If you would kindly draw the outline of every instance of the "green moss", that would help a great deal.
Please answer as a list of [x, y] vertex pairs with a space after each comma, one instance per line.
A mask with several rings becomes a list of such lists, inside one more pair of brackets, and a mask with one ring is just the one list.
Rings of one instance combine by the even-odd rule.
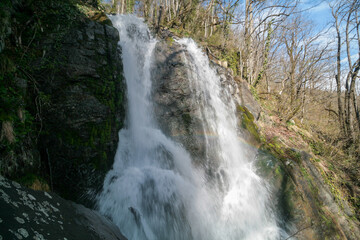
[[324, 214], [320, 214], [320, 216], [324, 223], [328, 226], [332, 226], [333, 222], [332, 220], [327, 218]]
[[317, 158], [310, 158], [310, 160], [316, 162], [320, 162], [321, 160]]
[[17, 109], [20, 105], [22, 100], [22, 98], [18, 91], [17, 91], [12, 87], [8, 85], [7, 87], [2, 80], [1, 82], [0, 80], [0, 97], [1, 101], [0, 106], [0, 121], [12, 120], [16, 117], [16, 113]]
[[100, 172], [104, 172], [105, 173], [109, 168], [109, 161], [108, 156], [106, 151], [101, 151], [100, 154], [95, 157], [91, 159], [89, 164], [96, 170]]
[[276, 168], [275, 169], [275, 175], [278, 177], [283, 175], [284, 173], [283, 169], [279, 166]]
[[293, 152], [293, 150], [289, 149], [286, 148], [278, 139], [278, 137], [275, 137], [267, 141], [264, 139], [262, 140], [263, 146], [266, 149], [274, 156], [279, 159], [279, 160], [284, 161], [289, 158], [292, 159], [292, 156], [290, 156], [289, 157], [288, 152]]
[[43, 184], [46, 185], [47, 185], [47, 182], [41, 177], [33, 173], [29, 173], [25, 174], [21, 177], [14, 180], [24, 186], [29, 187], [30, 187], [35, 183], [38, 181]]
[[[12, 21], [11, 26], [14, 38], [22, 38], [22, 45], [7, 42], [7, 48], [1, 53], [0, 60], [0, 93], [1, 97], [0, 110], [0, 121], [11, 120], [13, 124], [17, 137], [17, 142], [22, 142], [22, 137], [32, 132], [39, 133], [43, 130], [42, 121], [44, 109], [50, 104], [50, 96], [39, 90], [38, 81], [44, 75], [50, 75], [49, 71], [55, 72], [59, 64], [55, 58], [49, 56], [57, 56], [56, 52], [53, 54], [46, 54], [39, 48], [39, 44], [51, 35], [55, 42], [51, 48], [56, 51], [57, 47], [61, 46], [62, 41], [68, 34], [68, 30], [81, 21], [74, 21], [74, 19], [82, 18], [82, 15], [74, 5], [74, 1], [66, 0], [62, 1], [50, 0], [46, 1], [34, 0], [22, 4], [17, 11], [8, 11], [14, 21]], [[16, 87], [16, 78], [25, 79], [28, 85], [27, 89], [23, 89]], [[25, 120], [19, 119], [18, 114], [19, 109], [23, 109], [25, 113]], [[26, 102], [35, 102], [34, 106], [26, 106]], [[10, 2], [7, 0], [8, 7], [12, 8]], [[47, 53], [50, 49], [44, 49]], [[25, 30], [23, 26], [27, 26]], [[35, 124], [31, 123], [35, 120]]]
[[294, 218], [296, 209], [295, 206], [294, 200], [297, 196], [295, 186], [291, 179], [290, 175], [288, 173], [281, 164], [282, 163], [278, 162], [277, 166], [274, 170], [273, 175], [273, 179], [272, 181], [275, 186], [278, 186], [275, 188], [279, 189], [278, 196], [277, 200], [279, 200], [277, 204], [279, 213], [282, 215], [285, 221], [290, 221]]
[[228, 67], [231, 69], [232, 69], [234, 76], [238, 75], [239, 58], [238, 53], [239, 52], [233, 51], [223, 51], [220, 57], [221, 62], [222, 61], [226, 61], [228, 63]]
[[323, 204], [320, 199], [319, 194], [319, 189], [315, 186], [313, 177], [307, 172], [306, 168], [302, 167], [300, 167], [300, 170], [302, 175], [306, 181], [307, 183], [307, 187], [310, 191], [313, 201], [316, 205], [318, 209], [318, 211], [322, 212], [322, 206]]
[[[79, 185], [77, 167], [100, 170], [99, 175], [108, 169], [113, 158], [109, 153], [110, 145], [115, 141], [112, 131], [121, 127], [121, 121], [115, 122], [114, 116], [123, 111], [123, 94], [120, 64], [109, 62], [96, 71], [102, 79], [71, 79], [71, 82], [62, 81], [62, 78], [66, 78], [64, 70], [69, 62], [67, 48], [64, 44], [75, 30], [80, 28], [91, 19], [106, 24], [112, 25], [104, 13], [99, 13], [88, 0], [45, 0], [22, 1], [13, 11], [7, 11], [15, 1], [6, 0], [0, 2], [0, 31], [1, 37], [4, 24], [3, 15], [4, 11], [11, 21], [6, 22], [6, 31], [10, 26], [12, 30], [12, 36], [5, 40], [5, 49], [0, 49], [0, 125], [4, 120], [11, 123], [16, 140], [10, 144], [3, 137], [0, 143], [0, 159], [10, 155], [14, 158], [19, 158], [21, 170], [10, 176], [28, 186], [42, 182], [38, 175], [50, 178], [47, 166], [47, 157], [51, 158], [53, 170], [52, 174], [55, 189], [64, 196], [74, 200], [74, 193], [69, 191], [73, 182]], [[81, 81], [82, 88], [90, 91], [103, 105], [108, 106], [109, 118], [99, 124], [80, 126], [78, 130], [70, 127], [60, 128], [47, 119], [52, 101], [56, 102], [58, 96], [47, 84], [60, 83], [60, 89], [73, 86], [76, 81]], [[21, 161], [21, 157], [31, 152], [40, 152], [42, 162], [40, 166], [31, 166], [26, 170]], [[49, 147], [50, 157], [46, 156], [45, 145], [54, 142], [64, 155], [58, 158]], [[26, 86], [21, 88], [17, 86], [16, 79], [25, 79]], [[106, 36], [98, 40], [107, 42]], [[112, 48], [117, 49], [117, 43], [114, 42]], [[112, 56], [108, 48], [108, 60]], [[19, 110], [24, 117], [18, 117]], [[22, 43], [17, 42], [21, 37]], [[6, 11], [2, 8], [6, 4]], [[114, 75], [121, 76], [114, 79]], [[25, 171], [26, 175], [20, 176]], [[98, 34], [95, 38], [101, 38]], [[0, 48], [4, 45], [0, 42]], [[69, 157], [69, 153], [75, 154]]]
[[174, 41], [175, 40], [171, 37], [167, 37], [166, 40], [166, 41], [169, 46], [173, 46], [172, 45]]
[[251, 85], [250, 88], [250, 90], [255, 100], [260, 101], [260, 99], [257, 92], [256, 88]]
[[286, 148], [285, 152], [287, 156], [288, 157], [295, 161], [295, 162], [300, 163], [301, 163], [301, 161], [302, 157], [300, 152], [295, 150], [295, 149], [290, 148]]
[[330, 174], [332, 173], [327, 174], [324, 170], [320, 168], [320, 171], [323, 178], [325, 182], [328, 186], [331, 192], [335, 199], [335, 200], [342, 209], [344, 208], [343, 203], [344, 197], [343, 197], [341, 192], [337, 186], [336, 185], [336, 181], [334, 175]]
[[30, 112], [24, 108], [26, 107], [24, 100], [24, 96], [23, 89], [16, 85], [16, 82], [13, 73], [7, 73], [3, 74], [0, 74], [0, 124], [4, 122], [10, 123], [11, 128], [13, 136], [15, 137], [14, 141], [9, 142], [7, 138], [2, 138], [0, 146], [0, 156], [5, 157], [9, 151], [19, 152], [22, 146], [21, 145], [23, 141], [29, 139], [30, 135], [36, 132], [34, 122], [34, 118]]
[[291, 175], [288, 173], [292, 170], [286, 166], [288, 165], [282, 164], [282, 161], [277, 158], [263, 146], [259, 152], [257, 158], [257, 163], [258, 172], [263, 178], [268, 180], [271, 185], [274, 186], [274, 189], [277, 189], [277, 195], [275, 199], [278, 201], [276, 204], [278, 208], [277, 211], [283, 216], [285, 221], [291, 221], [294, 217], [296, 209], [294, 200], [298, 195], [294, 184], [291, 179]]
[[79, 149], [84, 146], [83, 141], [78, 132], [75, 130], [68, 128], [63, 128], [58, 132], [57, 133], [57, 137], [59, 140], [60, 138], [64, 145], [65, 144], [70, 145], [76, 148], [77, 149]]
[[241, 124], [242, 128], [246, 129], [256, 140], [260, 142], [260, 137], [257, 125], [254, 122], [254, 117], [245, 106], [242, 106], [238, 105], [237, 108], [238, 113], [240, 113], [241, 117]]
[[185, 126], [186, 130], [189, 131], [191, 123], [192, 123], [192, 120], [190, 114], [186, 113], [183, 113], [185, 114], [181, 114], [183, 115], [181, 116]]
[[309, 144], [312, 150], [315, 155], [323, 156], [325, 152], [324, 148], [324, 144], [322, 142], [314, 141], [316, 140], [311, 140], [310, 139]]
[[323, 224], [323, 231], [325, 231], [321, 234], [326, 238], [324, 239], [328, 239], [328, 237], [332, 237], [337, 236], [337, 239], [340, 239], [338, 235], [338, 231], [335, 226], [337, 226], [336, 225], [333, 220], [327, 213], [322, 210], [319, 213], [320, 220]]
[[13, 59], [9, 56], [10, 52], [5, 50], [4, 52], [0, 54], [0, 75], [5, 75], [3, 74], [8, 73], [15, 72], [16, 70], [16, 66], [13, 61]]
[[288, 121], [286, 122], [287, 126], [294, 126], [295, 124], [296, 123], [292, 121]]

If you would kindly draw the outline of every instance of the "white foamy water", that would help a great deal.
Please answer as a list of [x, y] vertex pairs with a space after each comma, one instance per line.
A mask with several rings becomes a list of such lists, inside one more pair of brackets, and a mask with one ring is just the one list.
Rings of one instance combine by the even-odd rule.
[[[219, 77], [209, 64], [208, 59], [191, 39], [183, 39], [178, 41], [188, 53], [182, 56], [188, 68], [188, 79], [196, 102], [200, 109], [205, 130], [216, 134], [216, 139], [205, 139], [209, 150], [205, 162], [204, 169], [193, 166], [191, 157], [183, 147], [166, 136], [157, 126], [153, 112], [153, 104], [151, 98], [152, 88], [151, 69], [154, 60], [153, 53], [157, 41], [150, 36], [147, 26], [139, 18], [129, 15], [110, 16], [114, 25], [120, 32], [120, 45], [122, 49], [122, 56], [127, 87], [127, 118], [126, 127], [120, 131], [118, 148], [112, 170], [106, 175], [103, 191], [100, 195], [98, 204], [100, 212], [110, 217], [128, 239], [169, 240], [185, 239], [190, 240], [247, 239], [251, 240], [280, 239], [281, 231], [277, 226], [275, 216], [270, 207], [268, 186], [253, 170], [253, 158], [244, 152], [244, 148], [238, 139], [237, 130], [237, 119], [235, 113], [235, 105], [230, 94], [221, 85]], [[205, 173], [206, 169], [215, 166], [215, 178], [212, 182]]]

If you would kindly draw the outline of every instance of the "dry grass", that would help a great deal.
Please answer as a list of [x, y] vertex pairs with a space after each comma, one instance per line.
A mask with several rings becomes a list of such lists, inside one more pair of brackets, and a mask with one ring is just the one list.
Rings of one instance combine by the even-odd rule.
[[50, 188], [49, 185], [43, 182], [42, 182], [38, 179], [36, 179], [29, 188], [34, 189], [32, 190], [43, 191], [50, 192]]
[[320, 91], [316, 91], [316, 96], [310, 97], [305, 114], [302, 121], [295, 117], [295, 125], [283, 122], [278, 112], [276, 99], [272, 98], [262, 99], [263, 110], [266, 112], [258, 124], [261, 128], [262, 134], [268, 142], [275, 138], [282, 148], [294, 148], [305, 151], [313, 155], [313, 163], [322, 174], [325, 181], [329, 186], [335, 198], [348, 201], [352, 206], [356, 217], [360, 220], [360, 162], [358, 158], [355, 154], [348, 154], [345, 149], [339, 135], [339, 127], [337, 123], [336, 115], [324, 109], [329, 108], [336, 110], [337, 106], [335, 102], [325, 102], [330, 100], [326, 97], [329, 93]]

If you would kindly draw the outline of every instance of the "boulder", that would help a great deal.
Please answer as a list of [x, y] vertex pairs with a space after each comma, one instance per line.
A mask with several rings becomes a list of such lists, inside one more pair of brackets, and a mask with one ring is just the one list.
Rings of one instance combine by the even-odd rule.
[[95, 211], [88, 209], [81, 205], [62, 199], [57, 194], [40, 191], [36, 191], [22, 187], [20, 184], [6, 179], [0, 175], [0, 239], [70, 239], [88, 239], [117, 240], [126, 240], [117, 227], [110, 221]]

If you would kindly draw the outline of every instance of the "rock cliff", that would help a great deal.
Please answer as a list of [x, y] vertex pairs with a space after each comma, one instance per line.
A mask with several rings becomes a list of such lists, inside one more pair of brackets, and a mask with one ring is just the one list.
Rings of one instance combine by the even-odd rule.
[[[161, 129], [175, 140], [183, 145], [190, 153], [197, 163], [200, 163], [202, 159], [205, 159], [205, 148], [204, 127], [202, 123], [201, 109], [197, 103], [195, 93], [191, 88], [189, 72], [189, 63], [185, 60], [188, 54], [180, 44], [174, 40], [178, 38], [164, 29], [160, 35], [160, 40], [157, 44], [154, 51], [155, 63], [152, 73], [155, 108], [155, 115]], [[229, 71], [219, 65], [211, 62], [212, 67], [215, 69], [220, 78], [223, 87], [229, 90], [233, 97], [237, 99], [239, 103], [249, 104], [248, 98], [244, 101], [238, 99], [239, 90], [237, 85]]]
[[6, 32], [1, 28], [1, 58], [3, 62], [1, 73], [2, 108], [1, 117], [2, 127], [0, 156], [4, 159], [0, 166], [2, 175], [15, 179], [28, 186], [41, 182], [42, 188], [50, 188], [65, 198], [75, 200], [91, 205], [93, 201], [88, 198], [101, 189], [105, 173], [111, 168], [118, 142], [118, 132], [122, 125], [124, 117], [124, 96], [125, 88], [122, 75], [122, 64], [118, 45], [119, 34], [105, 15], [97, 9], [96, 1], [5, 1], [4, 5], [6, 13], [2, 19], [6, 26]]

